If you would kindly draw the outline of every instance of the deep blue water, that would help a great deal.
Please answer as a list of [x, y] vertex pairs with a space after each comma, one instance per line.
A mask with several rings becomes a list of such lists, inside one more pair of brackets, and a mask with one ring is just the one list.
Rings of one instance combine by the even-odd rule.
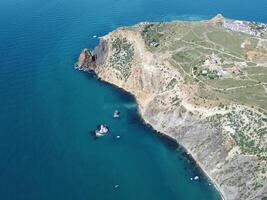
[[[135, 101], [131, 96], [109, 85], [99, 82], [90, 75], [73, 70], [73, 66], [81, 50], [85, 47], [93, 48], [98, 42], [92, 35], [102, 36], [122, 25], [131, 25], [141, 21], [155, 21], [181, 19], [196, 19], [209, 18], [218, 13], [223, 13], [226, 17], [267, 22], [267, 0], [261, 0], [167, 0], [96, 0], [0, 0], [0, 199], [7, 200], [75, 200], [95, 199], [100, 200], [137, 200], [147, 199], [160, 200], [219, 200], [219, 195], [195, 166], [174, 143], [158, 135], [143, 124], [139, 118]], [[97, 141], [87, 133], [101, 122], [108, 123], [113, 133]], [[114, 120], [111, 115], [116, 108], [123, 114], [120, 120]], [[196, 175], [201, 176], [200, 181], [192, 182], [189, 178]], [[116, 135], [120, 135], [121, 139], [116, 139]], [[113, 187], [119, 185], [118, 189]]]

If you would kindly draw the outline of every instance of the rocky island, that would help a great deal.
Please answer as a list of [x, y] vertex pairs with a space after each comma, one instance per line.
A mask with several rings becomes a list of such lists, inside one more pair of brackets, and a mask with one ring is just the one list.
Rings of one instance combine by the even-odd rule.
[[136, 98], [142, 118], [156, 130], [175, 139], [196, 161], [202, 169], [211, 179], [226, 200], [267, 200], [267, 25], [260, 23], [226, 19], [222, 15], [218, 15], [211, 20], [195, 21], [182, 21], [151, 23], [141, 23], [134, 26], [120, 28], [101, 38], [98, 46], [92, 52], [87, 49], [83, 50], [76, 65], [77, 69], [93, 72], [102, 80], [115, 85], [133, 94]]

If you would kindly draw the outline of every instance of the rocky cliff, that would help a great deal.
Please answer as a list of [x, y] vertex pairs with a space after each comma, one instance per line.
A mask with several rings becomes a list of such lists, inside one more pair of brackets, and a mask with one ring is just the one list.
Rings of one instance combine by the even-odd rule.
[[[214, 86], [204, 84], [205, 79], [197, 79], [193, 71], [184, 72], [188, 69], [179, 66], [186, 62], [184, 56], [179, 56], [179, 62], [175, 62], [174, 56], [180, 51], [184, 52], [187, 47], [196, 48], [192, 55], [202, 51], [200, 42], [194, 47], [196, 38], [191, 34], [182, 37], [193, 37], [182, 41], [181, 37], [175, 36], [176, 33], [187, 33], [195, 26], [217, 28], [225, 18], [221, 16], [215, 20], [198, 22], [183, 22], [161, 23], [150, 33], [150, 29], [155, 27], [155, 24], [142, 23], [132, 27], [120, 28], [101, 38], [100, 44], [92, 53], [88, 50], [83, 50], [76, 67], [86, 71], [92, 70], [103, 80], [122, 88], [135, 96], [139, 107], [140, 113], [144, 120], [156, 130], [173, 138], [188, 151], [218, 188], [224, 198], [228, 200], [241, 200], [263, 199], [267, 194], [266, 169], [266, 113], [261, 112], [266, 108], [257, 109], [253, 106], [226, 99], [227, 90], [221, 90], [219, 94], [225, 95], [219, 97], [227, 100], [219, 102], [218, 98], [212, 97], [206, 98], [202, 96]], [[206, 59], [211, 52], [223, 51], [216, 48], [210, 49], [204, 53]], [[247, 144], [245, 140], [252, 141], [253, 137], [253, 144]], [[207, 33], [203, 31], [203, 38], [207, 37]], [[254, 145], [259, 149], [254, 151]], [[166, 30], [174, 32], [165, 33]], [[214, 91], [218, 91], [215, 87]]]

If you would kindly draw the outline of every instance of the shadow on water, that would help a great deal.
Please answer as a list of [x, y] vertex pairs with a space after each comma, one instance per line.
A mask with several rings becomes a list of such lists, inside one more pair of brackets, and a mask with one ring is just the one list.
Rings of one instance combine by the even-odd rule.
[[[155, 130], [151, 125], [146, 123], [141, 116], [138, 107], [136, 100], [133, 94], [113, 84], [111, 84], [101, 79], [93, 72], [83, 72], [84, 76], [91, 80], [97, 80], [100, 85], [107, 87], [112, 87], [111, 88], [123, 102], [128, 102], [132, 107], [128, 108], [131, 112], [130, 118], [129, 118], [128, 122], [135, 125], [142, 126], [145, 130], [145, 134], [150, 134], [159, 139], [163, 145], [172, 151], [176, 151], [176, 155], [178, 159], [184, 164], [184, 168], [185, 173], [188, 178], [193, 178], [197, 176], [199, 177], [199, 182], [205, 182], [210, 185], [211, 180], [207, 176], [194, 159], [186, 150], [185, 148], [178, 143], [178, 141], [171, 137]], [[95, 137], [94, 132], [95, 131], [91, 131], [90, 134], [96, 141], [100, 138]]]
[[[0, 48], [1, 59], [0, 74], [0, 142], [0, 193], [1, 199], [13, 200], [58, 199], [70, 200], [77, 199], [114, 199], [141, 200], [145, 199], [164, 200], [182, 199], [195, 200], [219, 200], [218, 193], [211, 187], [207, 186], [208, 182], [194, 161], [177, 142], [152, 130], [150, 126], [145, 124], [139, 115], [135, 99], [132, 95], [116, 87], [106, 87], [107, 83], [96, 81], [94, 75], [86, 73], [78, 73], [71, 70], [81, 50], [86, 47], [91, 49], [97, 45], [98, 39], [91, 37], [95, 35], [100, 36], [108, 33], [117, 27], [134, 24], [144, 21], [174, 20], [185, 17], [214, 16], [220, 12], [230, 18], [267, 22], [265, 0], [256, 0], [248, 5], [242, 0], [234, 0], [214, 1], [214, 6], [210, 6], [211, 0], [204, 0], [200, 2], [183, 0], [137, 0], [133, 1], [117, 0], [112, 2], [104, 0], [90, 2], [86, 0], [70, 1], [71, 0], [57, 1], [30, 0], [18, 2], [14, 0], [2, 0], [0, 4], [1, 43]], [[96, 141], [88, 135], [99, 123], [106, 123], [111, 126], [111, 135]], [[122, 117], [117, 122], [111, 117], [115, 109], [122, 111]], [[200, 177], [199, 181], [189, 181], [196, 175]], [[114, 184], [121, 184], [114, 193]], [[121, 139], [117, 141], [115, 134], [121, 135]]]

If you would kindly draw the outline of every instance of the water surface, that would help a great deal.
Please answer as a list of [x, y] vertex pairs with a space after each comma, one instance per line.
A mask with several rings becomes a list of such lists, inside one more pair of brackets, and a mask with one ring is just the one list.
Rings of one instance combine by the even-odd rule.
[[[190, 200], [219, 200], [219, 195], [200, 172], [172, 142], [159, 136], [140, 121], [134, 99], [127, 94], [109, 85], [99, 82], [91, 76], [74, 70], [73, 66], [81, 50], [85, 47], [93, 48], [99, 42], [92, 35], [104, 35], [121, 25], [130, 25], [143, 21], [154, 21], [184, 19], [206, 19], [222, 12], [226, 17], [267, 22], [266, 0], [223, 0], [201, 0], [197, 1], [189, 0], [100, 0], [96, 1], [86, 0], [1, 0], [0, 5], [0, 168], [0, 199], [13, 200], [24, 200], [93, 199], [102, 200], [115, 199], [140, 200], [144, 199], [165, 200], [171, 199]], [[87, 133], [102, 122], [109, 124], [112, 134], [97, 141]], [[119, 109], [123, 116], [118, 120], [112, 119], [114, 109]], [[200, 181], [191, 181], [190, 177], [200, 176]], [[120, 135], [120, 139], [115, 138]]]

